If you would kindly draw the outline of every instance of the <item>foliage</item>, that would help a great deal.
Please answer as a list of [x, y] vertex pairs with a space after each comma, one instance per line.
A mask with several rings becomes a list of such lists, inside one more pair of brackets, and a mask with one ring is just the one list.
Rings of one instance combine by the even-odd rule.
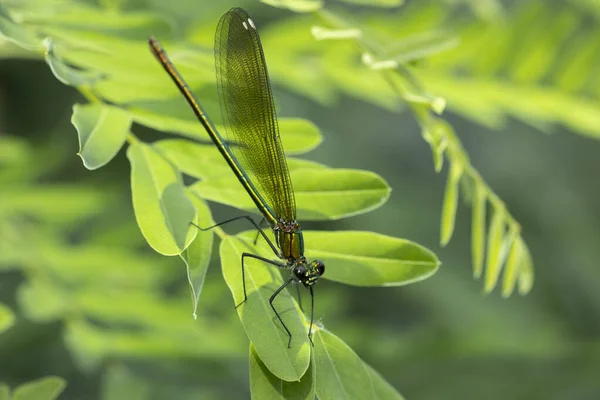
[[14, 323], [14, 315], [11, 309], [0, 303], [0, 333], [6, 330], [11, 327]]
[[0, 399], [5, 400], [54, 400], [59, 396], [65, 387], [66, 383], [63, 379], [56, 377], [47, 377], [21, 385], [13, 390], [12, 395], [8, 386], [0, 384]]
[[[460, 46], [444, 54], [429, 59], [417, 74], [428, 84], [428, 88], [444, 96], [453, 110], [479, 123], [495, 128], [505, 125], [508, 115], [550, 133], [554, 123], [560, 123], [585, 136], [596, 139], [600, 138], [600, 131], [598, 118], [600, 87], [597, 83], [593, 60], [597, 57], [597, 29], [583, 23], [587, 16], [584, 12], [565, 5], [548, 9], [542, 1], [518, 3], [504, 18], [491, 24], [475, 23], [462, 25], [458, 33], [466, 46]], [[567, 56], [561, 59], [555, 59], [554, 54], [564, 48]], [[547, 26], [551, 23], [554, 28], [548, 35]], [[459, 86], [467, 90], [456, 91]]]
[[[141, 125], [192, 139], [205, 140], [204, 133], [146, 49], [144, 39], [150, 34], [167, 39], [169, 53], [212, 116], [216, 115], [208, 22], [178, 30], [162, 14], [135, 10], [134, 2], [105, 1], [106, 9], [62, 1], [40, 8], [40, 1], [7, 1], [0, 17], [0, 31], [18, 45], [38, 53], [19, 53], [7, 44], [5, 54], [41, 54], [58, 80], [78, 89], [88, 101], [77, 100], [72, 117], [80, 139], [79, 153], [87, 169], [109, 166], [126, 141], [132, 169], [132, 192], [136, 218], [146, 241], [162, 255], [179, 255], [186, 265], [197, 321], [191, 322], [180, 292], [174, 297], [165, 295], [176, 275], [164, 267], [177, 259], [159, 261], [140, 252], [141, 236], [100, 205], [112, 202], [115, 193], [91, 187], [38, 184], [42, 171], [27, 171], [37, 150], [8, 136], [2, 142], [16, 143], [0, 154], [16, 163], [0, 174], [12, 188], [2, 193], [2, 235], [0, 257], [4, 266], [19, 266], [28, 279], [19, 291], [20, 309], [34, 321], [63, 320], [68, 347], [82, 367], [97, 367], [104, 359], [155, 358], [167, 363], [181, 356], [200, 361], [202, 371], [211, 375], [210, 357], [239, 358], [246, 341], [235, 333], [230, 302], [215, 300], [224, 297], [208, 267], [214, 234], [188, 229], [187, 221], [193, 218], [201, 226], [211, 225], [213, 218], [206, 199], [252, 212], [250, 203], [212, 145], [176, 138], [152, 141]], [[504, 297], [510, 295], [516, 286], [525, 294], [533, 283], [532, 261], [519, 224], [475, 167], [453, 128], [439, 115], [446, 108], [487, 127], [501, 128], [511, 116], [548, 132], [557, 122], [591, 138], [597, 138], [595, 78], [593, 74], [594, 30], [577, 23], [583, 18], [574, 7], [552, 12], [540, 2], [528, 2], [499, 16], [496, 1], [470, 2], [485, 19], [452, 24], [452, 13], [437, 3], [422, 4], [410, 3], [392, 12], [368, 9], [355, 17], [319, 1], [268, 1], [304, 14], [260, 28], [272, 78], [283, 87], [327, 106], [348, 95], [397, 113], [405, 104], [421, 126], [424, 139], [432, 146], [435, 170], [440, 171], [445, 160], [449, 166], [441, 220], [441, 242], [446, 245], [453, 235], [461, 198], [472, 205], [472, 255], [474, 276], [484, 276], [484, 291], [492, 291], [500, 281]], [[398, 395], [341, 340], [322, 327], [317, 329], [313, 353], [306, 340], [293, 349], [300, 356], [291, 362], [285, 348], [265, 348], [283, 337], [261, 300], [238, 310], [244, 328], [254, 344], [250, 350], [251, 393], [258, 398], [264, 393], [303, 397], [345, 393], [359, 379], [372, 384], [360, 386], [387, 399]], [[308, 254], [328, 260], [327, 278], [351, 285], [406, 284], [425, 278], [437, 271], [437, 258], [413, 242], [360, 232], [307, 231]], [[364, 213], [382, 205], [389, 198], [389, 185], [380, 176], [366, 171], [332, 168], [300, 158], [289, 158], [302, 218], [328, 221]], [[107, 366], [103, 394], [108, 399], [166, 389], [118, 364]], [[234, 299], [239, 299], [239, 250], [252, 247], [253, 234], [228, 235], [220, 230], [222, 270]], [[284, 146], [290, 155], [300, 155], [318, 146], [322, 138], [319, 128], [303, 118], [281, 119]], [[280, 277], [257, 265], [252, 268], [259, 284], [252, 290], [272, 292]], [[467, 352], [500, 352], [512, 342], [482, 340], [461, 346]], [[101, 216], [105, 225], [93, 220], [94, 234], [72, 246], [69, 242], [77, 224]], [[498, 332], [507, 311], [499, 306], [477, 316]], [[437, 318], [453, 326], [464, 314], [444, 304]], [[535, 340], [538, 346], [564, 351], [554, 333]], [[413, 331], [406, 340], [417, 344], [416, 353], [427, 346], [428, 335]], [[219, 398], [211, 388], [192, 388], [189, 397]], [[302, 312], [287, 315], [297, 331], [307, 330]], [[559, 61], [551, 59], [552, 49], [559, 47], [574, 54]], [[281, 308], [298, 309], [299, 304], [290, 295], [281, 299]], [[317, 309], [332, 309], [325, 293], [318, 292]], [[536, 322], [540, 316], [526, 306], [521, 312]], [[327, 343], [333, 355], [329, 365], [322, 348]], [[26, 256], [26, 249], [42, 256], [40, 263]], [[302, 377], [298, 388], [281, 380]], [[315, 365], [332, 369], [327, 373], [313, 374]], [[480, 299], [456, 293], [471, 305]], [[189, 45], [177, 45], [183, 30]], [[334, 385], [333, 375], [350, 377]], [[206, 21], [216, 20], [218, 13], [206, 13]], [[34, 214], [41, 227], [24, 218]], [[368, 242], [362, 254], [354, 244]], [[199, 180], [196, 184], [182, 178], [182, 174]], [[393, 334], [386, 340], [388, 345], [399, 339]], [[553, 34], [541, 35], [550, 24]], [[62, 11], [50, 17], [52, 6]], [[196, 311], [202, 291], [202, 311]], [[378, 5], [399, 5], [385, 0]], [[267, 255], [261, 242], [258, 251]], [[443, 293], [430, 293], [437, 300]], [[573, 1], [583, 8], [587, 2]]]
[[[127, 155], [131, 165], [131, 185], [134, 210], [142, 235], [153, 249], [166, 256], [180, 255], [187, 266], [195, 311], [211, 254], [212, 234], [199, 234], [193, 225], [212, 220], [204, 200], [218, 201], [244, 209], [253, 209], [248, 202], [231, 203], [244, 197], [233, 176], [227, 172], [222, 160], [216, 160], [213, 146], [182, 141], [143, 142], [131, 132], [133, 122], [155, 128], [176, 127], [179, 134], [200, 139], [197, 127], [191, 124], [190, 115], [167, 105], [180, 103], [171, 88], [148, 88], [147, 82], [168, 81], [157, 76], [158, 66], [142, 68], [139, 57], [149, 59], [149, 52], [140, 53], [140, 42], [128, 38], [129, 28], [160, 31], [163, 20], [150, 14], [124, 14], [100, 19], [92, 13], [103, 12], [75, 2], [65, 8], [57, 7], [64, 13], [58, 18], [49, 18], [48, 9], [33, 8], [31, 4], [16, 4], [10, 13], [3, 12], [3, 35], [18, 45], [44, 52], [46, 62], [58, 80], [79, 90], [89, 102], [73, 106], [72, 122], [79, 135], [79, 155], [88, 169], [93, 170], [108, 164], [127, 140]], [[307, 244], [314, 240], [316, 253], [322, 248], [334, 269], [333, 279], [360, 286], [400, 285], [424, 279], [436, 271], [439, 263], [434, 254], [412, 242], [366, 232], [307, 232]], [[321, 341], [312, 364], [312, 348], [306, 334], [309, 328], [299, 307], [288, 297], [280, 296], [277, 308], [298, 310], [283, 316], [296, 341], [290, 350], [284, 333], [273, 318], [264, 291], [282, 278], [262, 265], [248, 270], [248, 302], [238, 309], [238, 314], [260, 360], [278, 380], [300, 381], [310, 365], [322, 363], [322, 357], [331, 357], [325, 341]], [[119, 342], [111, 331], [100, 333], [87, 318], [120, 322], [122, 312], [106, 312], [113, 299], [101, 305], [96, 299], [97, 291], [77, 285], [76, 289], [49, 279], [32, 278], [20, 290], [20, 302], [32, 320], [43, 321], [69, 316], [66, 339], [82, 366], [91, 368], [106, 354], [143, 348], [126, 335]], [[300, 217], [310, 219], [333, 219], [363, 213], [382, 205], [390, 195], [387, 183], [376, 174], [353, 170], [329, 169], [324, 166], [291, 159], [292, 175], [296, 186]], [[218, 228], [217, 233], [222, 239], [220, 256], [224, 275], [237, 303], [240, 288], [239, 273], [240, 245], [247, 246], [244, 235], [228, 236]], [[298, 154], [317, 146], [321, 135], [313, 124], [299, 119], [283, 120], [283, 143], [291, 143], [292, 153]], [[186, 50], [185, 59], [179, 59], [179, 52], [174, 52], [174, 58], [186, 76], [208, 76], [206, 68], [197, 68], [197, 61], [207, 59], [202, 51]], [[70, 263], [93, 259], [100, 263], [117, 257], [114, 253], [106, 257], [108, 249], [93, 245], [77, 249], [82, 255], [61, 260], [62, 274]], [[153, 300], [148, 292], [119, 291], [119, 286], [111, 281], [111, 289], [128, 305], [143, 301], [147, 309]], [[338, 398], [341, 389], [323, 389], [329, 384], [325, 373], [309, 386], [323, 398]], [[379, 378], [375, 378], [372, 392], [387, 398], [397, 395]], [[121, 321], [156, 329], [160, 328], [149, 320], [140, 320], [140, 310]], [[55, 246], [39, 246], [43, 261], [61, 257]], [[185, 185], [182, 172], [200, 180], [191, 186]], [[210, 174], [198, 167], [204, 158], [210, 159]], [[117, 349], [102, 348], [98, 343], [117, 344]], [[62, 277], [67, 283], [77, 278], [77, 274]], [[93, 23], [84, 27], [73, 22], [87, 20]], [[193, 79], [189, 82], [195, 86], [207, 84]], [[39, 36], [48, 36], [38, 45], [34, 45]], [[154, 354], [161, 354], [159, 346], [153, 345]], [[152, 312], [155, 316], [159, 310], [155, 303]], [[206, 346], [213, 352], [221, 346]], [[338, 361], [340, 371], [344, 371], [343, 362]], [[341, 261], [336, 272], [336, 257]], [[91, 283], [94, 289], [102, 280]], [[121, 60], [115, 69], [114, 59]], [[160, 108], [155, 102], [166, 102]], [[13, 18], [22, 20], [19, 26]], [[315, 332], [315, 339], [323, 334]]]
[[[508, 211], [505, 205], [484, 180], [471, 163], [460, 141], [451, 126], [437, 116], [444, 109], [446, 102], [444, 98], [431, 96], [420, 81], [420, 69], [413, 70], [406, 65], [416, 59], [443, 51], [439, 58], [445, 57], [445, 50], [457, 44], [457, 40], [448, 34], [442, 34], [433, 30], [442, 23], [443, 10], [432, 5], [415, 7], [400, 16], [395, 14], [386, 18], [367, 18], [355, 21], [343, 14], [328, 10], [319, 11], [316, 19], [307, 19], [276, 27], [289, 35], [277, 34], [277, 48], [283, 47], [284, 42], [295, 43], [300, 49], [288, 46], [285, 54], [278, 52], [279, 57], [289, 59], [297, 54], [306, 55], [306, 44], [311, 38], [298, 32], [302, 26], [313, 25], [312, 34], [316, 39], [332, 41], [334, 43], [317, 49], [318, 54], [326, 59], [329, 54], [335, 54], [336, 60], [322, 63], [321, 76], [312, 75], [311, 79], [335, 78], [335, 84], [325, 96], [318, 92], [305, 93], [324, 103], [331, 101], [331, 91], [341, 91], [392, 109], [397, 108], [397, 102], [400, 98], [407, 103], [421, 126], [424, 139], [432, 146], [436, 171], [441, 171], [445, 157], [451, 166], [449, 170], [441, 220], [441, 243], [446, 246], [453, 234], [460, 186], [466, 199], [473, 200], [473, 243], [472, 247], [474, 276], [479, 279], [483, 271], [485, 225], [485, 210], [489, 203], [502, 231], [497, 235], [492, 236], [494, 226], [489, 225], [485, 281], [484, 288], [487, 293], [494, 289], [509, 251], [513, 254], [510, 265], [506, 265], [502, 291], [504, 296], [510, 296], [518, 280], [520, 294], [527, 294], [533, 285], [533, 267], [529, 251], [520, 234], [520, 225]], [[362, 62], [372, 69], [372, 75], [358, 70], [357, 66], [340, 65], [339, 59], [349, 60], [362, 54]], [[349, 39], [358, 42], [358, 52], [356, 46], [348, 46], [339, 39]], [[296, 90], [304, 79], [304, 75], [293, 84]], [[419, 19], [420, 25], [414, 26], [407, 21]], [[284, 82], [289, 81], [288, 72], [276, 71], [286, 75]], [[321, 22], [327, 23], [327, 28], [316, 25]], [[345, 69], [355, 68], [353, 72], [341, 72]], [[422, 79], [428, 87], [430, 81]], [[474, 191], [479, 196], [473, 199]], [[508, 228], [504, 234], [504, 224]]]

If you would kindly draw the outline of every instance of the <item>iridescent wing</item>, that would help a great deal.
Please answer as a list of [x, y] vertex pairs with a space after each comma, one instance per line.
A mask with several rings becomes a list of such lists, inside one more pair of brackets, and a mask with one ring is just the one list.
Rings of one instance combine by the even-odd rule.
[[218, 91], [223, 120], [232, 152], [242, 167], [245, 173], [277, 216], [287, 221], [294, 221], [296, 217], [295, 199], [284, 151], [281, 143], [273, 98], [262, 46], [256, 27], [244, 9], [234, 7], [220, 19], [215, 36], [215, 59]]

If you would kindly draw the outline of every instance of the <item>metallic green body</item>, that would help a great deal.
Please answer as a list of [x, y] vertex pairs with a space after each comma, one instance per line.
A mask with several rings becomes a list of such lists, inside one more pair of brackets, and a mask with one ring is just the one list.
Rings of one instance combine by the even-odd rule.
[[276, 236], [277, 244], [282, 253], [282, 257], [291, 264], [295, 264], [299, 261], [305, 262], [304, 255], [304, 241], [302, 231], [298, 228], [297, 230], [289, 231], [280, 230], [276, 228], [275, 232]]

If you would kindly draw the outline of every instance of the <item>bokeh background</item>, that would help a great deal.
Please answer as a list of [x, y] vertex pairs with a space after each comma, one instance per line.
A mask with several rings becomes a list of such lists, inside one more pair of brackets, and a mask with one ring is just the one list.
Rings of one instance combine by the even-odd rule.
[[[430, 150], [412, 113], [366, 90], [330, 88], [332, 96], [319, 97], [313, 81], [305, 91], [295, 89], [283, 73], [271, 72], [280, 115], [309, 118], [323, 131], [324, 142], [305, 157], [331, 166], [367, 169], [382, 175], [394, 190], [388, 203], [368, 214], [325, 223], [304, 222], [304, 228], [370, 230], [413, 240], [433, 250], [443, 263], [438, 273], [426, 281], [400, 288], [353, 288], [325, 281], [319, 284], [318, 317], [409, 399], [600, 399], [600, 187], [598, 180], [600, 145], [600, 6], [595, 1], [409, 1], [402, 6], [389, 9], [325, 1], [326, 5], [376, 32], [381, 26], [399, 39], [410, 33], [434, 31], [461, 40], [450, 48], [411, 63], [428, 91], [449, 101], [444, 117], [454, 128], [472, 162], [521, 225], [535, 265], [535, 286], [529, 295], [502, 299], [498, 291], [483, 296], [481, 283], [472, 278], [470, 254], [470, 207], [460, 203], [454, 237], [446, 248], [439, 248], [440, 218], [446, 171], [436, 175]], [[76, 90], [58, 82], [39, 54], [23, 51], [5, 41], [0, 48], [0, 293], [0, 301], [16, 313], [15, 325], [0, 335], [0, 381], [13, 386], [48, 375], [62, 376], [69, 383], [61, 399], [184, 398], [248, 399], [247, 341], [235, 314], [215, 253], [199, 305], [198, 320], [193, 320], [184, 266], [179, 259], [159, 256], [146, 245], [136, 225], [130, 198], [129, 165], [122, 150], [108, 166], [96, 171], [86, 171], [77, 155], [77, 134], [70, 121], [72, 103], [85, 101]], [[302, 15], [256, 2], [168, 1], [86, 2], [94, 6], [151, 11], [175, 21], [170, 37], [210, 46], [218, 17], [235, 4], [244, 6], [258, 23], [268, 60], [279, 51], [276, 38], [286, 36], [295, 47], [287, 26], [302, 26]], [[318, 68], [316, 58], [309, 56], [274, 67], [271, 71]], [[238, 213], [233, 209], [211, 203], [215, 221]], [[135, 132], [149, 141], [165, 135], [138, 126]], [[208, 87], [204, 96], [215, 101], [214, 88]]]

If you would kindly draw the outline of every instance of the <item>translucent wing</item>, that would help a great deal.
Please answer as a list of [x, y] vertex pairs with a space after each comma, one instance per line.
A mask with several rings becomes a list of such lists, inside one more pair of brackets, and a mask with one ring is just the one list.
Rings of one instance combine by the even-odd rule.
[[277, 120], [271, 88], [261, 42], [253, 21], [242, 8], [233, 8], [220, 19], [215, 36], [215, 62], [219, 97], [223, 121], [230, 141], [236, 143], [229, 147], [243, 168], [248, 177], [277, 216], [287, 221], [294, 221], [296, 217], [295, 198], [284, 152], [280, 139]]

